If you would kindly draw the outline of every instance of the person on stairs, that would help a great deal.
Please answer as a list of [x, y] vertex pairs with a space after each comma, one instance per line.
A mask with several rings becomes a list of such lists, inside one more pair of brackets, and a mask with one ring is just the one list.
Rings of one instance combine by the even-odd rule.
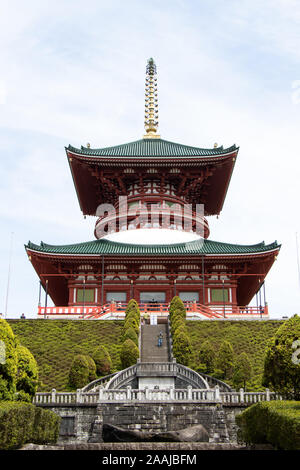
[[158, 336], [158, 347], [161, 347], [162, 346], [163, 334], [161, 330]]

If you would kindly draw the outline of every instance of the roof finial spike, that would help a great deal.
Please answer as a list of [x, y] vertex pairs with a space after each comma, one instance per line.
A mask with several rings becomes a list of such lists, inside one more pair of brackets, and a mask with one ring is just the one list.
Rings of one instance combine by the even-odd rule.
[[145, 95], [145, 127], [146, 133], [143, 138], [160, 138], [160, 135], [157, 134], [158, 122], [158, 107], [157, 90], [156, 65], [152, 57], [147, 61], [146, 72]]

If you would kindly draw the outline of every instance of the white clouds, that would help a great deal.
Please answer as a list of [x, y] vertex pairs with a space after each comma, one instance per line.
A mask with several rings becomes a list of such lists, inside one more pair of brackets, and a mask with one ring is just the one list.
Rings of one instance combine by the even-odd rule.
[[0, 105], [2, 105], [6, 103], [7, 95], [7, 91], [6, 84], [0, 80]]

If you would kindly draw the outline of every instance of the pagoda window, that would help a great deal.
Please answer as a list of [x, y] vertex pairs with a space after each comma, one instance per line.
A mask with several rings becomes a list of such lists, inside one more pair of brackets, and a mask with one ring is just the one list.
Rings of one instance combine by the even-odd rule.
[[212, 288], [211, 290], [210, 288], [211, 300], [212, 303], [217, 302], [229, 302], [229, 291], [228, 289], [224, 289]]
[[95, 289], [85, 288], [86, 289], [81, 288], [77, 288], [76, 293], [76, 302], [79, 303], [91, 303], [95, 301]]
[[115, 301], [120, 302], [125, 302], [127, 301], [127, 297], [126, 292], [115, 291], [113, 292], [107, 292], [106, 295], [106, 302], [111, 302]]
[[182, 301], [193, 302], [199, 302], [199, 292], [195, 291], [195, 292], [190, 291], [192, 292], [179, 292], [179, 297], [180, 297]]

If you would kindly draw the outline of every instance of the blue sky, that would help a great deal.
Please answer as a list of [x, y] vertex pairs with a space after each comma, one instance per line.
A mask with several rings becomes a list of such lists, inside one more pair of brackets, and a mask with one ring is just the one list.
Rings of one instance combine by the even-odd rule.
[[267, 298], [273, 318], [298, 313], [300, 297], [296, 253], [296, 231], [300, 236], [299, 203], [300, 159], [298, 142], [300, 119], [300, 5], [298, 1], [286, 0], [240, 1], [224, 0], [102, 1], [85, 0], [35, 1], [0, 1], [0, 138], [1, 174], [0, 200], [1, 234], [0, 313], [5, 309], [10, 239], [13, 231], [13, 248], [8, 306], [8, 317], [18, 317], [23, 311], [28, 316], [35, 314], [38, 297], [38, 279], [25, 254], [24, 245], [28, 240], [58, 244], [77, 242], [93, 239], [94, 217], [84, 220], [79, 208], [64, 150], [64, 145], [80, 146], [90, 142], [92, 147], [115, 145], [139, 139], [143, 134], [144, 75], [147, 58], [154, 57], [158, 68], [160, 134], [164, 139], [200, 147], [212, 147], [215, 142], [226, 147], [235, 143], [240, 146], [240, 152], [220, 219], [210, 218], [211, 239], [235, 243], [281, 242], [282, 250], [266, 280]]

